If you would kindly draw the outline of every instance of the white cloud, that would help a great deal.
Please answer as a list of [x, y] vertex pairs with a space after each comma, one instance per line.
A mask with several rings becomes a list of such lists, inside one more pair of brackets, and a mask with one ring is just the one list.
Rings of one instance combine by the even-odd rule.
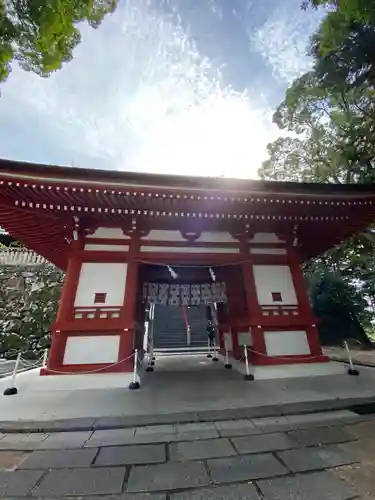
[[306, 56], [306, 52], [310, 37], [318, 25], [323, 16], [323, 12], [310, 10], [307, 12], [301, 13], [297, 4], [293, 9], [290, 5], [284, 6], [276, 9], [263, 25], [251, 37], [251, 44], [263, 57], [271, 66], [275, 78], [290, 84], [294, 79], [310, 69], [312, 62], [310, 58]]
[[[139, 0], [135, 8], [132, 0], [123, 0], [120, 7], [113, 16], [107, 18], [97, 31], [83, 26], [83, 41], [77, 49], [73, 60], [61, 71], [45, 80], [16, 68], [3, 90], [3, 97], [0, 101], [0, 114], [5, 121], [7, 116], [27, 120], [31, 128], [36, 126], [62, 150], [64, 156], [56, 162], [81, 164], [89, 158], [95, 158], [97, 164], [120, 170], [133, 170], [202, 175], [221, 175], [253, 178], [266, 154], [266, 144], [277, 136], [279, 131], [269, 121], [270, 110], [248, 93], [239, 93], [223, 82], [220, 70], [199, 53], [193, 38], [173, 18], [152, 9], [148, 0]], [[267, 56], [277, 68], [275, 55], [276, 47], [272, 46]], [[214, 8], [218, 17], [222, 14], [214, 0], [208, 0]], [[265, 32], [256, 34], [260, 43], [265, 41]], [[24, 137], [17, 137], [22, 145]], [[279, 26], [279, 34], [285, 34]], [[47, 156], [44, 161], [52, 162]]]

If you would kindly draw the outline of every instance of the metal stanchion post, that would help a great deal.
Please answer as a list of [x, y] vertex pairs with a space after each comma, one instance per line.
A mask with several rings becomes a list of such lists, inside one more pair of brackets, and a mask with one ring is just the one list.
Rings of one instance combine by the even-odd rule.
[[254, 376], [251, 374], [250, 374], [248, 358], [247, 346], [245, 344], [244, 346], [244, 354], [245, 360], [246, 372], [245, 377], [244, 375], [245, 380], [250, 380], [250, 381], [254, 380]]
[[353, 363], [351, 353], [347, 342], [345, 339], [344, 344], [344, 345], [348, 355], [349, 366], [348, 373], [349, 375], [358, 376], [359, 374], [359, 370], [355, 368]]
[[229, 355], [227, 347], [225, 350], [225, 365], [224, 365], [226, 369], [230, 369], [232, 368], [232, 364], [229, 363]]
[[18, 393], [18, 391], [15, 384], [16, 382], [16, 378], [18, 369], [20, 362], [21, 357], [21, 353], [19, 353], [16, 360], [11, 379], [10, 386], [5, 389], [3, 393], [3, 395], [14, 395]]
[[137, 368], [138, 366], [138, 349], [135, 349], [134, 354], [134, 362], [133, 379], [131, 383], [129, 385], [129, 389], [135, 390], [140, 388], [140, 384], [138, 380]]
[[213, 362], [218, 362], [219, 360], [217, 356], [216, 346], [216, 342], [214, 338], [214, 343], [213, 347], [214, 355], [212, 359]]
[[46, 368], [47, 366], [48, 355], [48, 351], [47, 347], [44, 351], [43, 360], [42, 368]]
[[208, 339], [208, 351], [207, 358], [212, 358], [211, 351], [211, 346], [210, 339]]

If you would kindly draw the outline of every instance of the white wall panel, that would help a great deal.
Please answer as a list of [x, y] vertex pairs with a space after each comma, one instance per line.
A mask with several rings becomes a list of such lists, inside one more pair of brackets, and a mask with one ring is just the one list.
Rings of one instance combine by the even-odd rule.
[[253, 344], [252, 335], [250, 331], [246, 331], [242, 332], [238, 332], [237, 337], [238, 335], [238, 345], [241, 346], [252, 346]]
[[[260, 305], [298, 305], [298, 302], [290, 269], [288, 265], [254, 265], [253, 268], [255, 282], [258, 301]], [[281, 293], [282, 302], [274, 302], [272, 296], [272, 292], [277, 292]]]
[[118, 360], [120, 339], [120, 335], [99, 335], [96, 336], [68, 337], [65, 350], [63, 363], [64, 365], [79, 364], [114, 363]]
[[298, 355], [306, 355], [310, 354], [310, 348], [308, 342], [306, 331], [265, 331], [264, 334], [267, 352], [267, 356]]
[[94, 234], [90, 235], [87, 235], [87, 238], [99, 238], [118, 239], [130, 239], [130, 237], [126, 235], [125, 236], [120, 228], [109, 228], [101, 227], [96, 230]]
[[95, 244], [85, 244], [84, 250], [93, 251], [121, 251], [125, 252], [129, 251], [129, 245], [115, 245]]
[[94, 299], [95, 293], [106, 293], [106, 302], [101, 306], [123, 306], [125, 289], [127, 270], [127, 263], [83, 263], [81, 268], [75, 302], [75, 307], [94, 306]]
[[282, 243], [282, 239], [281, 241], [276, 234], [272, 233], [255, 233], [253, 237], [250, 241], [256, 243]]

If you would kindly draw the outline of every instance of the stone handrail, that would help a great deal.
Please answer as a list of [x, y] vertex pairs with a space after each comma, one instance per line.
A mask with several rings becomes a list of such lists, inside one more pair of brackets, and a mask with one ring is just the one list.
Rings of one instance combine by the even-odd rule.
[[24, 248], [6, 248], [2, 247], [4, 248], [0, 248], [0, 265], [6, 265], [13, 266], [11, 265], [22, 266], [29, 266], [45, 264], [50, 264], [46, 259], [35, 252]]

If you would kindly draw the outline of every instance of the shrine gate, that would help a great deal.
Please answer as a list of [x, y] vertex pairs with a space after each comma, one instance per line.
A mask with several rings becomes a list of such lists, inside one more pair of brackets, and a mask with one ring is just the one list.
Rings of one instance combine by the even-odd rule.
[[[242, 362], [244, 343], [250, 347], [249, 359], [254, 378], [263, 378], [312, 375], [331, 373], [329, 360], [322, 352], [317, 329], [317, 320], [312, 314], [301, 269], [302, 262], [318, 255], [368, 226], [375, 218], [375, 194], [373, 186], [332, 185], [201, 178], [93, 170], [41, 165], [0, 160], [0, 225], [21, 242], [66, 272], [58, 313], [52, 328], [52, 342], [47, 367], [41, 371], [43, 375], [101, 369], [105, 372], [130, 372], [132, 368], [131, 354], [135, 348], [141, 349], [144, 333], [145, 299], [173, 305], [217, 303], [219, 336], [222, 350], [225, 341], [233, 361]], [[162, 282], [151, 273], [149, 266], [163, 270], [184, 267], [185, 275]], [[216, 277], [212, 281], [210, 267]]]

